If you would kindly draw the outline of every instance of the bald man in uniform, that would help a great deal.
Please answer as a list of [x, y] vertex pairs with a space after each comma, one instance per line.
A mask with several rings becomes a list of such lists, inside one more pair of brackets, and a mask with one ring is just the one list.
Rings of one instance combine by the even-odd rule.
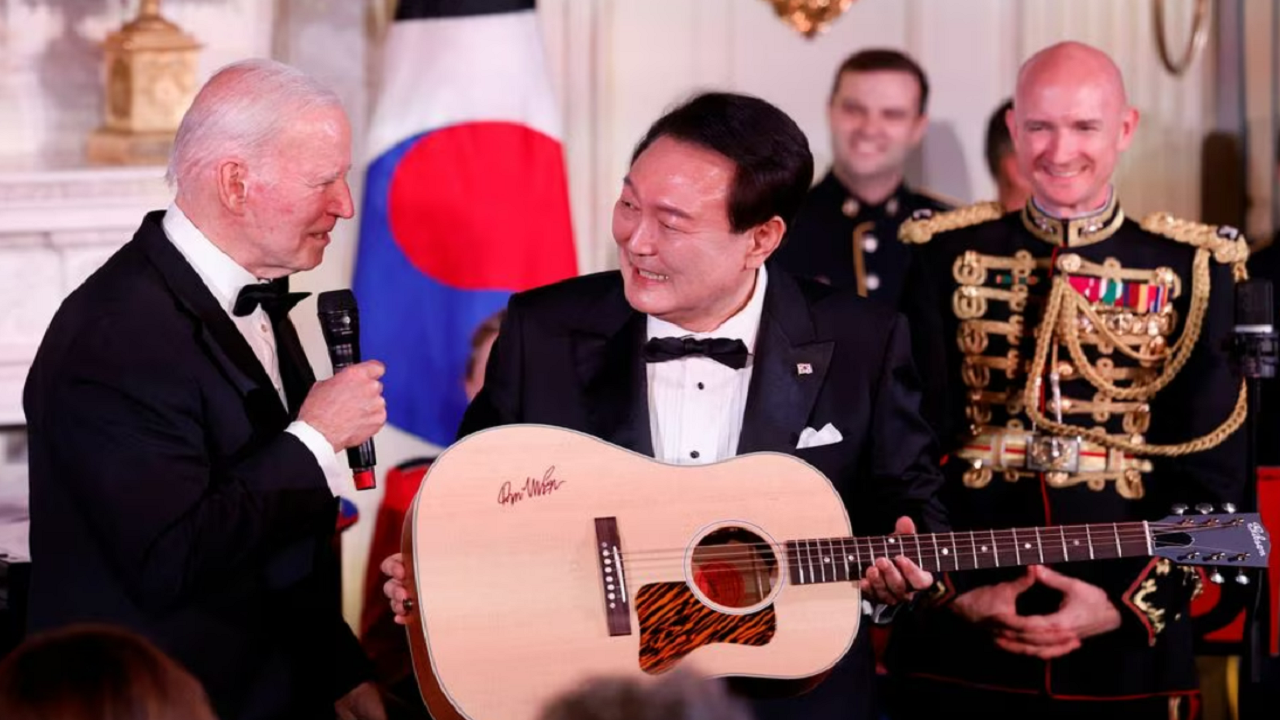
[[[945, 451], [943, 498], [957, 532], [955, 552], [975, 557], [985, 569], [947, 574], [924, 606], [896, 623], [888, 665], [895, 680], [894, 718], [936, 717], [957, 707], [970, 707], [987, 718], [1193, 718], [1198, 699], [1188, 604], [1200, 581], [1193, 569], [1148, 556], [1141, 521], [1160, 520], [1176, 505], [1241, 503], [1245, 484], [1242, 385], [1232, 374], [1223, 341], [1231, 333], [1233, 285], [1244, 276], [1247, 245], [1235, 229], [1202, 225], [1159, 213], [1138, 221], [1125, 215], [1111, 179], [1120, 155], [1132, 141], [1139, 113], [1128, 105], [1121, 73], [1105, 54], [1081, 43], [1062, 43], [1038, 52], [1020, 69], [1013, 108], [1006, 114], [1020, 169], [1033, 189], [1028, 204], [1010, 213], [994, 202], [915, 219], [902, 227], [902, 240], [920, 247], [904, 300], [926, 389], [927, 412]], [[1000, 545], [977, 530], [1043, 527], [1025, 541]], [[1113, 537], [1054, 527], [1089, 523], [1096, 530], [1137, 522], [1138, 531]]]

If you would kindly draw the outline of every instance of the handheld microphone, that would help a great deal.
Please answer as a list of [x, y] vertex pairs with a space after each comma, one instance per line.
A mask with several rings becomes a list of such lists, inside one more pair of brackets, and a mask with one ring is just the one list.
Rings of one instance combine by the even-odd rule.
[[[318, 315], [322, 331], [335, 374], [345, 368], [360, 362], [358, 309], [354, 295], [349, 289], [321, 292], [318, 297]], [[347, 449], [348, 463], [353, 472], [355, 485], [358, 490], [373, 489], [376, 484], [374, 469], [376, 462], [373, 440], [369, 438], [358, 446]]]
[[1252, 278], [1236, 285], [1235, 296], [1234, 351], [1241, 375], [1246, 378], [1255, 379], [1273, 378], [1276, 372], [1277, 358], [1277, 335], [1274, 325], [1273, 289], [1270, 280]]

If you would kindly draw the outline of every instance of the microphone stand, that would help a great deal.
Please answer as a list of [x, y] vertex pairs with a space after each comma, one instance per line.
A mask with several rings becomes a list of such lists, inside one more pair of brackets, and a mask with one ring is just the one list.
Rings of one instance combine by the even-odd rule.
[[[1270, 283], [1261, 281], [1266, 284], [1264, 293], [1266, 309], [1265, 323], [1254, 325], [1239, 317], [1241, 306], [1239, 293], [1237, 297], [1237, 324], [1232, 346], [1233, 354], [1239, 371], [1246, 384], [1248, 399], [1248, 410], [1245, 422], [1247, 480], [1245, 502], [1251, 505], [1246, 512], [1261, 512], [1260, 483], [1258, 477], [1258, 432], [1262, 401], [1262, 380], [1274, 378], [1277, 364], [1277, 335], [1271, 320], [1272, 313]], [[1241, 669], [1240, 720], [1263, 716], [1257, 712], [1249, 712], [1249, 698], [1260, 688], [1263, 668], [1267, 661], [1265, 648], [1272, 624], [1278, 619], [1269, 617], [1269, 606], [1265, 602], [1268, 591], [1268, 573], [1263, 570], [1257, 583], [1252, 603], [1246, 603], [1243, 665]], [[1244, 676], [1248, 667], [1247, 686]], [[1237, 286], [1237, 293], [1244, 289]]]

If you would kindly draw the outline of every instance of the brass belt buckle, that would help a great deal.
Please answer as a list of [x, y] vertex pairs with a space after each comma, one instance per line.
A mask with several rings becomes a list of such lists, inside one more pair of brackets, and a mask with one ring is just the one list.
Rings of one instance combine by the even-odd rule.
[[1077, 473], [1079, 468], [1080, 454], [1080, 439], [1035, 433], [1029, 437], [1027, 445], [1027, 468], [1032, 471]]

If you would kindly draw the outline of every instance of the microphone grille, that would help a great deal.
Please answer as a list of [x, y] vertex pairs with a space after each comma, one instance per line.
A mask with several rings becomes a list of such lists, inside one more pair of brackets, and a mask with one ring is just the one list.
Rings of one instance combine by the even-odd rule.
[[1236, 290], [1236, 325], [1272, 325], [1274, 312], [1272, 286], [1269, 280], [1252, 278], [1237, 285]]
[[351, 290], [346, 289], [321, 292], [318, 296], [318, 313], [353, 312], [357, 310], [356, 298]]

